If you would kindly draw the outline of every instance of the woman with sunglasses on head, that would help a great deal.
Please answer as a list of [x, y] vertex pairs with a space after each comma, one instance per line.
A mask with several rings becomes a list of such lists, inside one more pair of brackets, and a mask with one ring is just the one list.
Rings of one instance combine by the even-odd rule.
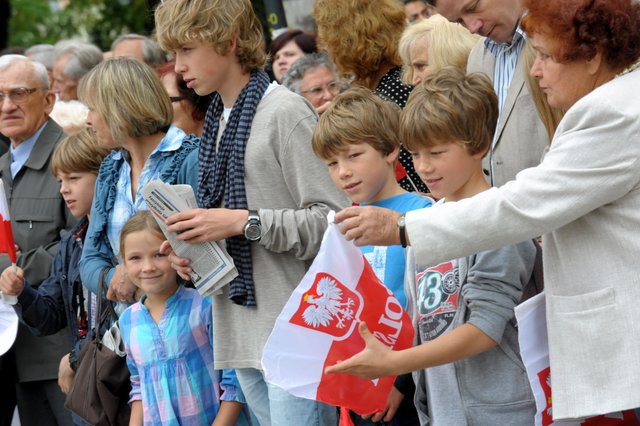
[[156, 68], [162, 82], [170, 97], [172, 104], [174, 117], [172, 123], [175, 126], [181, 129], [188, 134], [193, 134], [198, 137], [202, 135], [204, 124], [204, 120], [208, 106], [211, 100], [211, 96], [200, 96], [192, 89], [188, 88], [181, 76], [175, 73], [174, 69], [175, 65], [175, 61], [171, 61]]

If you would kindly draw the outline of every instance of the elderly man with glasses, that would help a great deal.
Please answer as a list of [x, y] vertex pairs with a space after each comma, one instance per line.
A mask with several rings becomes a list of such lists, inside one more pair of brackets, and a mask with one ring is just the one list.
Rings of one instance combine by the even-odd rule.
[[[50, 91], [47, 71], [44, 66], [19, 55], [0, 56], [0, 132], [11, 140], [9, 151], [0, 157], [0, 175], [7, 195], [15, 242], [19, 249], [18, 264], [25, 272], [25, 278], [36, 287], [48, 276], [61, 232], [73, 225], [73, 220], [59, 192], [59, 185], [50, 170], [49, 165], [51, 155], [56, 145], [65, 135], [60, 127], [49, 116], [55, 102], [55, 95]], [[64, 395], [60, 390], [57, 383], [58, 368], [61, 358], [70, 351], [71, 346], [66, 329], [52, 336], [36, 337], [25, 326], [21, 325], [12, 351], [15, 356], [15, 365], [9, 365], [8, 357], [3, 356], [0, 374], [0, 385], [2, 393], [11, 393], [15, 381], [7, 380], [6, 374], [16, 372], [15, 392], [22, 425], [72, 425], [70, 413], [64, 409]], [[0, 272], [11, 265], [8, 256], [0, 253]]]

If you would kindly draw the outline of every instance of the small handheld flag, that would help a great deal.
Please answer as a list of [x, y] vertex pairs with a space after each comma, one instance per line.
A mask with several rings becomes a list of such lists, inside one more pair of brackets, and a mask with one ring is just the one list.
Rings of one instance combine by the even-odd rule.
[[357, 329], [357, 324], [364, 320], [376, 338], [392, 349], [399, 351], [412, 346], [414, 332], [411, 320], [395, 297], [376, 276], [373, 270], [358, 248], [342, 235], [330, 214], [329, 224], [317, 256], [278, 317], [273, 330], [263, 350], [262, 364], [266, 381], [279, 387], [296, 396], [348, 408], [359, 414], [370, 414], [383, 410], [396, 377], [385, 377], [369, 380], [346, 374], [325, 374], [325, 369], [341, 360], [347, 359], [364, 349], [365, 344]]
[[[0, 178], [0, 253], [4, 253], [8, 255], [14, 269], [16, 268], [17, 256], [12, 230], [7, 199], [2, 180]], [[17, 300], [16, 296], [5, 295], [0, 292], [0, 301], [11, 304], [15, 304]]]

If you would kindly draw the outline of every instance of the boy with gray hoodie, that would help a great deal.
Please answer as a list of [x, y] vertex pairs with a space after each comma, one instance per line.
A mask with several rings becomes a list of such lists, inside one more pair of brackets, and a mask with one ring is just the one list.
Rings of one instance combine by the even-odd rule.
[[[403, 351], [389, 351], [361, 324], [360, 330], [367, 346], [364, 351], [348, 360], [329, 368], [326, 372], [345, 372], [369, 378], [413, 372], [416, 383], [415, 401], [422, 425], [534, 425], [535, 403], [524, 366], [520, 358], [513, 309], [521, 300], [523, 288], [531, 278], [535, 261], [536, 248], [532, 239], [521, 243], [434, 265], [416, 265], [409, 249], [404, 288], [408, 299], [408, 310], [413, 316], [416, 329], [416, 346]], [[438, 202], [460, 202], [490, 188], [484, 177], [481, 161], [490, 146], [498, 115], [497, 98], [488, 78], [480, 74], [465, 75], [463, 71], [446, 68], [428, 77], [413, 91], [401, 116], [400, 138], [412, 155], [416, 170]]]

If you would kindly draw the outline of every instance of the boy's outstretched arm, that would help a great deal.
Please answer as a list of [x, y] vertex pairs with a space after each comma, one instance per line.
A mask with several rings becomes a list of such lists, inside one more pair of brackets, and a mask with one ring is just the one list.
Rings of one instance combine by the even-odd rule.
[[403, 374], [422, 369], [445, 364], [482, 353], [496, 346], [496, 342], [475, 326], [467, 323], [433, 340], [411, 348], [399, 351], [392, 351], [371, 334], [365, 323], [359, 323], [359, 331], [365, 342], [366, 346], [364, 350], [350, 358], [325, 369], [325, 373], [346, 373], [369, 379], [387, 376]]

